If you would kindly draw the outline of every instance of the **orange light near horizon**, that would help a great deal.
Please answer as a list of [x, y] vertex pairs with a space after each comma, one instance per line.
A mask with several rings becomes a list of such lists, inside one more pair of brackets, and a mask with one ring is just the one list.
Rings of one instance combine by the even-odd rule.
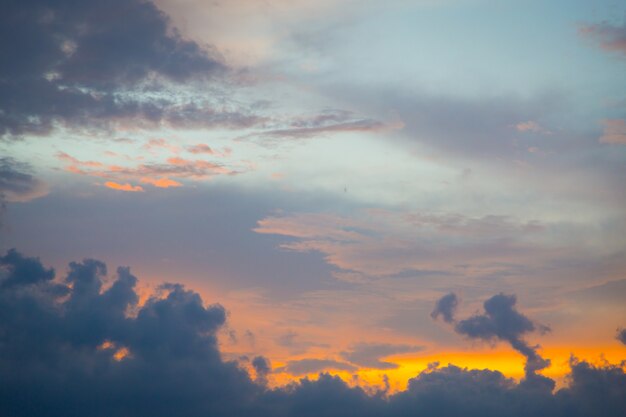
[[[434, 352], [428, 355], [400, 356], [386, 358], [385, 360], [397, 364], [398, 368], [386, 370], [372, 369], [361, 369], [353, 373], [329, 369], [324, 371], [332, 375], [338, 376], [351, 385], [359, 385], [367, 389], [383, 389], [387, 380], [391, 393], [406, 389], [409, 380], [416, 377], [422, 372], [428, 369], [430, 364], [437, 363], [439, 368], [453, 365], [461, 368], [498, 371], [507, 377], [520, 381], [524, 376], [524, 357], [515, 351], [503, 350], [490, 350], [476, 352]], [[551, 360], [551, 365], [540, 373], [556, 381], [558, 389], [567, 384], [566, 376], [570, 373], [570, 362], [572, 357], [589, 362], [595, 365], [604, 365], [608, 363], [625, 366], [622, 361], [626, 358], [626, 350], [619, 346], [606, 346], [574, 348], [562, 346], [547, 347], [541, 350], [542, 356]], [[296, 376], [282, 372], [273, 374], [271, 380], [271, 386], [281, 386], [298, 380], [302, 378], [317, 379], [319, 372]], [[280, 368], [286, 364], [283, 362], [275, 362], [273, 367]]]

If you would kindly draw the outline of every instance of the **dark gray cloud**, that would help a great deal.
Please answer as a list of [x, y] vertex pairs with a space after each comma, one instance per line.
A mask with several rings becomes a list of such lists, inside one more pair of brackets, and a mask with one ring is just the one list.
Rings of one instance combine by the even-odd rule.
[[478, 339], [486, 341], [500, 340], [508, 342], [512, 347], [526, 357], [525, 371], [527, 379], [543, 379], [535, 372], [550, 366], [550, 361], [541, 357], [537, 352], [537, 348], [529, 345], [521, 338], [526, 334], [538, 330], [542, 332], [549, 331], [547, 327], [535, 323], [515, 309], [516, 299], [514, 295], [497, 294], [485, 301], [483, 305], [485, 314], [476, 314], [466, 319], [457, 321], [453, 318], [456, 305], [456, 296], [451, 293], [438, 300], [437, 305], [432, 315], [435, 319], [440, 313], [448, 323], [455, 323], [455, 331], [472, 339]]
[[458, 299], [455, 293], [449, 293], [438, 300], [431, 314], [432, 319], [437, 319], [440, 315], [446, 323], [451, 323], [454, 321], [454, 317], [458, 303]]
[[0, 202], [9, 201], [27, 201], [42, 196], [47, 193], [46, 185], [30, 173], [31, 167], [27, 164], [19, 162], [12, 158], [3, 156], [0, 160]]
[[618, 329], [616, 338], [623, 344], [626, 345], [626, 329], [622, 328], [623, 329]]
[[351, 346], [349, 351], [342, 352], [340, 357], [360, 367], [375, 369], [394, 369], [399, 366], [394, 363], [381, 360], [386, 357], [397, 354], [415, 352], [423, 350], [423, 346], [417, 346], [401, 344], [369, 343], [361, 343]]
[[[321, 374], [316, 380], [302, 379], [287, 386], [273, 389], [255, 383], [236, 363], [223, 361], [218, 348], [216, 334], [226, 321], [225, 309], [217, 304], [206, 306], [198, 294], [177, 284], [167, 284], [140, 306], [135, 288], [137, 281], [128, 268], [118, 268], [114, 276], [110, 276], [104, 263], [91, 259], [71, 263], [64, 277], [58, 277], [38, 260], [11, 250], [0, 259], [0, 414], [8, 416], [145, 416], [295, 416], [328, 417], [351, 416], [369, 417], [424, 416], [491, 416], [621, 417], [626, 409], [626, 375], [622, 365], [592, 365], [572, 359], [569, 386], [556, 392], [523, 381], [519, 384], [496, 371], [462, 369], [452, 365], [442, 368], [434, 365], [410, 380], [406, 390], [390, 396], [386, 390], [368, 392], [327, 374]], [[255, 357], [252, 362], [257, 374], [267, 375], [271, 367], [264, 357]], [[485, 309], [493, 316], [500, 306], [495, 302]], [[515, 329], [525, 329], [529, 326], [522, 319]]]
[[256, 381], [262, 384], [266, 384], [268, 375], [271, 373], [271, 367], [270, 363], [268, 359], [262, 356], [257, 356], [252, 360], [251, 364], [256, 374]]
[[83, 1], [61, 0], [3, 1], [0, 20], [0, 83], [0, 135], [46, 134], [57, 124], [73, 127], [105, 127], [110, 121], [125, 120], [142, 125], [166, 122], [172, 125], [202, 125], [241, 126], [255, 123], [256, 117], [245, 112], [216, 110], [204, 101], [183, 101], [173, 96], [164, 86], [210, 77], [227, 69], [218, 54], [210, 47], [183, 38], [171, 24], [170, 19], [150, 1], [142, 0]]
[[185, 404], [184, 416], [222, 414], [235, 403], [226, 404], [221, 400], [238, 395], [244, 396], [255, 390], [246, 373], [234, 364], [222, 361], [217, 345], [216, 332], [225, 321], [225, 311], [219, 304], [205, 307], [199, 295], [175, 284], [161, 286], [161, 295], [152, 297], [142, 306], [137, 306], [136, 279], [127, 268], [119, 268], [115, 278], [105, 287], [107, 269], [104, 263], [94, 260], [70, 263], [66, 277], [55, 280], [53, 271], [43, 268], [37, 259], [23, 257], [14, 250], [0, 259], [0, 372], [3, 376], [0, 386], [0, 414], [17, 416], [28, 415], [167, 415], [180, 414], [181, 404]]

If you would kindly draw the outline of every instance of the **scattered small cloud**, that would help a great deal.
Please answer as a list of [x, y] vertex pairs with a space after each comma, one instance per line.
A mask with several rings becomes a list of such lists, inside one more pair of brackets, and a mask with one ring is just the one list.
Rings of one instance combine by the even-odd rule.
[[145, 190], [140, 186], [139, 185], [133, 186], [132, 184], [126, 183], [122, 184], [111, 181], [108, 181], [103, 184], [108, 188], [110, 188], [116, 190], [128, 192], [142, 192]]
[[603, 135], [599, 139], [599, 143], [626, 145], [626, 121], [623, 119], [606, 119], [602, 121], [604, 128]]
[[590, 38], [599, 44], [602, 49], [622, 54], [626, 57], [626, 23], [618, 26], [609, 22], [603, 22], [601, 23], [584, 25], [579, 28], [579, 33], [583, 36]]

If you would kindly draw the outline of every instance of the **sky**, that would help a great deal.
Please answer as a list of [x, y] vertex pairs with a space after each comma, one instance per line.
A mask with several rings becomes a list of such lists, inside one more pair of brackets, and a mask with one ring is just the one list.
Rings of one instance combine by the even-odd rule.
[[59, 0], [0, 0], [0, 369], [0, 409], [4, 415], [307, 415], [459, 415], [581, 415], [616, 416], [626, 412], [626, 8], [619, 1], [355, 0], [112, 0], [108, 2]]

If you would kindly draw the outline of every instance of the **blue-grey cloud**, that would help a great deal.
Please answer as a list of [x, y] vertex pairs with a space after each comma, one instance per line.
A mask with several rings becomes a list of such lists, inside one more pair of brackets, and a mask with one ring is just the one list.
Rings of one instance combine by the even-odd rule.
[[618, 329], [616, 338], [623, 344], [626, 345], [626, 329], [622, 328], [623, 329]]
[[485, 314], [476, 314], [466, 319], [457, 321], [453, 318], [456, 305], [456, 298], [455, 294], [449, 294], [438, 300], [437, 305], [432, 315], [435, 319], [440, 313], [448, 323], [454, 323], [455, 332], [473, 339], [478, 339], [486, 341], [499, 340], [508, 342], [513, 348], [525, 356], [526, 360], [525, 368], [526, 372], [526, 379], [539, 381], [545, 379], [536, 374], [536, 371], [546, 368], [550, 365], [550, 361], [541, 357], [537, 352], [537, 348], [530, 345], [522, 339], [522, 335], [538, 330], [542, 332], [550, 331], [548, 327], [537, 324], [516, 310], [515, 305], [517, 301], [515, 295], [506, 295], [501, 293], [490, 298], [483, 303]]
[[39, 0], [17, 1], [11, 0], [3, 2], [0, 20], [0, 135], [46, 134], [59, 124], [72, 127], [103, 127], [113, 120], [120, 119], [146, 123], [166, 122], [176, 126], [183, 124], [237, 126], [254, 124], [257, 118], [253, 115], [235, 111], [219, 111], [204, 102], [175, 99], [163, 86], [177, 84], [195, 79], [205, 79], [225, 72], [226, 66], [213, 48], [184, 38], [171, 24], [170, 19], [149, 0], [117, 0], [102, 2], [91, 0], [77, 2], [69, 0]]
[[437, 319], [440, 315], [446, 323], [451, 323], [454, 321], [454, 317], [458, 303], [458, 297], [453, 293], [449, 293], [438, 300], [431, 314], [432, 319]]
[[256, 374], [256, 381], [262, 384], [266, 384], [268, 375], [271, 373], [271, 367], [270, 363], [268, 359], [262, 356], [257, 356], [252, 360], [251, 364]]
[[[61, 278], [38, 260], [10, 250], [0, 260], [0, 415], [19, 417], [26, 416], [166, 416], [175, 415], [184, 417], [207, 416], [357, 416], [365, 417], [430, 416], [494, 416], [621, 417], [626, 409], [626, 374], [620, 365], [592, 365], [572, 359], [568, 386], [554, 393], [523, 381], [519, 384], [496, 371], [462, 369], [452, 365], [442, 368], [432, 366], [409, 381], [408, 389], [391, 395], [385, 390], [370, 392], [358, 387], [352, 387], [337, 377], [322, 373], [316, 380], [304, 378], [287, 386], [270, 389], [254, 382], [236, 363], [223, 361], [219, 351], [216, 334], [226, 321], [225, 309], [218, 304], [206, 305], [198, 294], [177, 284], [162, 285], [159, 292], [140, 305], [135, 288], [137, 281], [128, 268], [118, 268], [114, 276], [110, 276], [104, 263], [92, 259], [70, 263], [67, 273]], [[257, 357], [252, 361], [257, 373], [268, 375], [270, 367], [266, 358]], [[493, 316], [501, 306], [495, 302], [485, 309]], [[515, 329], [528, 329], [526, 321], [520, 320]]]
[[9, 157], [2, 157], [0, 160], [0, 202], [13, 201], [27, 201], [45, 195], [47, 191], [45, 184], [30, 173], [31, 168], [28, 164], [21, 162]]

